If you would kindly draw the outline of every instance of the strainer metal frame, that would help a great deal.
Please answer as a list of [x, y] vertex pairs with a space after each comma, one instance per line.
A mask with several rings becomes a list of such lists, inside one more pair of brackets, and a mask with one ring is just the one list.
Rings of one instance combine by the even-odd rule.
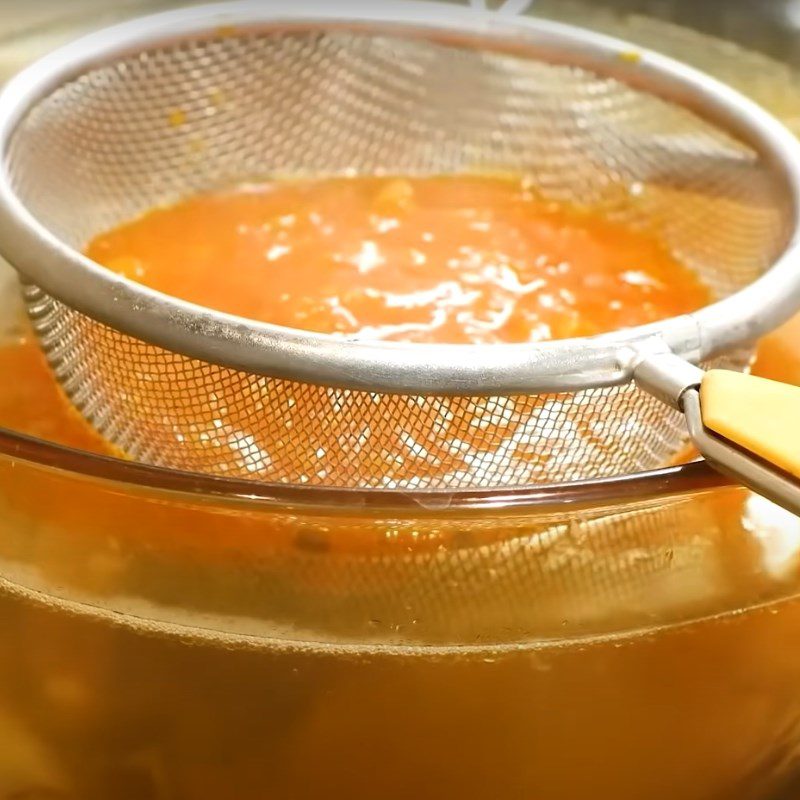
[[[754, 339], [788, 319], [800, 305], [800, 143], [778, 120], [739, 93], [704, 74], [671, 59], [637, 48], [614, 38], [539, 19], [515, 18], [512, 22], [498, 14], [411, 0], [331, 7], [318, 0], [287, 11], [271, 3], [244, 1], [168, 12], [128, 22], [88, 36], [51, 54], [13, 79], [0, 96], [0, 239], [5, 256], [25, 278], [76, 310], [133, 337], [186, 356], [251, 373], [349, 389], [423, 395], [505, 395], [576, 391], [631, 382], [638, 363], [650, 353], [668, 351], [694, 364]], [[783, 177], [795, 231], [782, 255], [762, 277], [743, 289], [692, 314], [597, 337], [530, 344], [444, 345], [353, 341], [250, 320], [204, 308], [157, 292], [106, 270], [56, 238], [24, 206], [14, 193], [7, 164], [9, 143], [28, 110], [58, 86], [84, 72], [135, 51], [172, 41], [178, 31], [184, 36], [239, 26], [304, 29], [311, 21], [355, 29], [364, 24], [384, 26], [395, 34], [406, 31], [451, 42], [475, 36], [511, 53], [523, 44], [547, 60], [595, 70], [635, 87], [645, 83], [651, 93], [680, 104], [705, 119], [720, 123], [778, 168]]]

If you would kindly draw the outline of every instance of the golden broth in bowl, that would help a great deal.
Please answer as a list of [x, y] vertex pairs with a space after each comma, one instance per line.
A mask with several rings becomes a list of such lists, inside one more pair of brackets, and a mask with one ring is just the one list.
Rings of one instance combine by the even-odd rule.
[[[790, 645], [800, 633], [797, 523], [739, 489], [698, 489], [673, 497], [596, 498], [569, 512], [555, 502], [521, 509], [358, 511], [346, 503], [304, 507], [159, 489], [57, 470], [6, 455], [0, 463], [2, 498], [0, 625], [0, 786], [8, 797], [23, 791], [75, 798], [358, 797], [571, 798], [589, 795], [604, 798], [767, 798], [788, 778], [800, 735], [800, 651]], [[35, 426], [48, 402], [57, 417], [63, 407], [35, 350], [22, 347], [13, 354], [29, 389], [15, 387], [14, 424]]]

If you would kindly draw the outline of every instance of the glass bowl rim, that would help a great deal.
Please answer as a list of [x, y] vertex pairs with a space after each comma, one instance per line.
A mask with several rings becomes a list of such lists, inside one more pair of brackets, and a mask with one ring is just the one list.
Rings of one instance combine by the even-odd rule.
[[486, 489], [464, 490], [431, 489], [425, 490], [339, 488], [257, 481], [175, 470], [66, 446], [0, 426], [0, 457], [70, 474], [76, 478], [96, 479], [126, 486], [130, 489], [159, 491], [201, 499], [244, 502], [254, 507], [327, 511], [347, 511], [412, 513], [428, 516], [454, 512], [515, 510], [542, 513], [550, 507], [562, 512], [568, 508], [610, 506], [728, 487], [732, 482], [701, 459], [685, 464], [625, 475], [568, 482]]

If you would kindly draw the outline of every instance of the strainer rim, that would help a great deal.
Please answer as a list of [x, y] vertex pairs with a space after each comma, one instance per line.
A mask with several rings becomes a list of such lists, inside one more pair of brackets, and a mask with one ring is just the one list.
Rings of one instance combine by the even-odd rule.
[[[615, 38], [549, 20], [501, 17], [492, 13], [415, 0], [391, 1], [355, 11], [314, 1], [287, 12], [271, 2], [242, 1], [200, 6], [146, 16], [93, 33], [57, 50], [23, 71], [0, 93], [0, 252], [26, 277], [69, 306], [138, 339], [202, 361], [277, 378], [370, 391], [409, 394], [527, 394], [577, 390], [628, 382], [635, 362], [631, 354], [657, 343], [694, 362], [719, 354], [739, 343], [749, 342], [788, 319], [800, 306], [800, 272], [792, 267], [800, 255], [800, 142], [773, 116], [735, 90], [686, 65]], [[153, 290], [110, 272], [55, 237], [26, 209], [13, 190], [8, 169], [8, 146], [18, 125], [35, 103], [65, 80], [147, 41], [151, 46], [171, 37], [170, 26], [180, 26], [182, 35], [191, 33], [193, 24], [206, 33], [222, 25], [312, 23], [422, 25], [428, 30], [452, 35], [455, 19], [459, 29], [498, 41], [522, 40], [531, 46], [546, 37], [549, 48], [580, 43], [587, 64], [604, 64], [604, 73], [634, 83], [653, 70], [669, 78], [669, 91], [690, 95], [695, 111], [720, 113], [733, 128], [767, 157], [781, 165], [792, 210], [792, 235], [782, 255], [762, 277], [740, 291], [693, 314], [597, 337], [551, 341], [536, 344], [444, 345], [354, 341], [253, 321], [197, 306]]]

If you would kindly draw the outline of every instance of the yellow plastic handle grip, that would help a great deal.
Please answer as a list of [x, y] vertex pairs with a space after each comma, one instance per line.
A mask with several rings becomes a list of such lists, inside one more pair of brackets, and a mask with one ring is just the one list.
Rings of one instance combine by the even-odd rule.
[[708, 429], [800, 479], [800, 388], [755, 376], [723, 370], [711, 370], [705, 374], [701, 384], [700, 397], [703, 422]]

